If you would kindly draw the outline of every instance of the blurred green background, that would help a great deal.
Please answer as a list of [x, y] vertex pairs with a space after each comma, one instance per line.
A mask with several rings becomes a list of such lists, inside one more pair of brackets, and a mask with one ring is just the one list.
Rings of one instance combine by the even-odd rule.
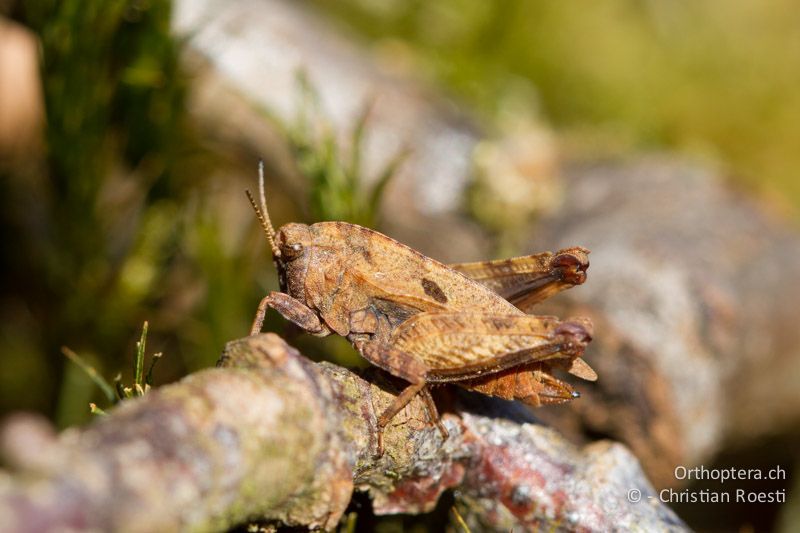
[[[245, 334], [248, 314], [258, 296], [252, 286], [256, 264], [243, 259], [243, 252], [222, 247], [219, 218], [225, 215], [207, 205], [213, 196], [203, 175], [218, 158], [193, 136], [194, 129], [186, 110], [186, 92], [191, 81], [178, 62], [181, 45], [170, 33], [170, 1], [136, 2], [124, 0], [93, 2], [51, 1], [18, 3], [10, 14], [34, 31], [40, 47], [41, 88], [46, 117], [42, 148], [31, 146], [34, 155], [8, 154], [2, 164], [2, 293], [0, 339], [3, 366], [0, 375], [0, 410], [33, 409], [49, 414], [61, 427], [87, 420], [87, 401], [99, 399], [99, 392], [75, 365], [67, 364], [59, 348], [68, 345], [110, 379], [121, 370], [129, 383], [135, 342], [144, 319], [151, 321], [150, 347], [166, 354], [158, 374], [161, 382], [214, 363], [225, 340]], [[20, 83], [6, 77], [0, 83]]]
[[[226, 341], [245, 335], [262, 291], [277, 286], [264, 242], [253, 220], [246, 232], [231, 234], [229, 217], [252, 218], [241, 190], [255, 180], [255, 162], [205, 136], [186, 106], [194, 76], [181, 60], [184, 43], [170, 33], [171, 2], [164, 0], [39, 0], [28, 2], [0, 2], [3, 25], [18, 23], [36, 36], [40, 95], [44, 106], [44, 130], [27, 145], [19, 140], [15, 123], [5, 127], [11, 141], [0, 136], [0, 275], [0, 414], [25, 408], [45, 413], [62, 427], [87, 421], [89, 400], [102, 403], [102, 395], [83, 372], [61, 355], [61, 346], [71, 347], [110, 379], [120, 372], [128, 383], [142, 321], [150, 321], [148, 353], [165, 352], [154, 378], [157, 385], [215, 363]], [[454, 0], [435, 2], [388, 0], [348, 0], [337, 2], [305, 2], [351, 33], [380, 59], [432, 84], [453, 97], [490, 130], [502, 121], [510, 102], [522, 102], [555, 131], [568, 158], [624, 156], [641, 150], [664, 149], [692, 155], [721, 168], [733, 185], [745, 188], [794, 220], [800, 211], [800, 42], [800, 9], [790, 0], [715, 0], [568, 2], [521, 0]], [[287, 206], [281, 215], [324, 217], [319, 207], [334, 195], [344, 206], [341, 216], [375, 224], [374, 204], [355, 194], [357, 169], [341, 166], [288, 129], [284, 133], [312, 187], [309, 206]], [[344, 188], [328, 187], [331, 174], [354, 181]], [[0, 88], [16, 86], [20, 80], [0, 74]], [[211, 168], [231, 179], [210, 181]]]
[[735, 182], [768, 197], [796, 216], [800, 201], [800, 149], [800, 11], [791, 0], [609, 0], [602, 2], [561, 2], [554, 0], [453, 0], [442, 2], [387, 0], [349, 0], [335, 3], [318, 1], [314, 4], [359, 33], [378, 50], [412, 64], [413, 70], [443, 86], [491, 122], [502, 110], [502, 104], [520, 92], [537, 97], [540, 114], [554, 126], [576, 153], [598, 155], [639, 149], [674, 148], [721, 164]]

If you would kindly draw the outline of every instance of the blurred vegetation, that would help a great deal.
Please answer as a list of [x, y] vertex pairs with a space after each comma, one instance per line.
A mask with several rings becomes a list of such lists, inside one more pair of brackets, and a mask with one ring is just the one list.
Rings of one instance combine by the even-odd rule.
[[[68, 359], [74, 363], [94, 382], [104, 395], [109, 405], [115, 405], [125, 399], [143, 396], [153, 387], [153, 369], [164, 354], [157, 352], [151, 356], [149, 368], [145, 374], [144, 366], [148, 328], [148, 324], [145, 320], [140, 339], [136, 344], [136, 354], [133, 369], [133, 383], [130, 387], [123, 385], [121, 373], [115, 377], [113, 387], [97, 370], [76, 353], [67, 347], [62, 347], [62, 352]], [[106, 415], [105, 410], [93, 403], [89, 403], [90, 413], [98, 415]]]
[[215, 362], [226, 340], [242, 335], [258, 296], [251, 286], [256, 257], [244, 246], [224, 247], [218, 206], [211, 206], [210, 184], [201, 179], [215, 160], [196, 139], [185, 107], [190, 78], [178, 63], [182, 45], [170, 33], [171, 2], [164, 0], [132, 1], [45, 0], [18, 4], [15, 17], [33, 30], [41, 41], [41, 72], [46, 119], [44, 158], [23, 168], [0, 167], [3, 262], [0, 345], [5, 360], [0, 377], [0, 411], [31, 408], [54, 416], [61, 427], [87, 420], [86, 404], [99, 393], [86, 374], [59, 354], [62, 344], [71, 347], [102, 375], [129, 368], [138, 324], [149, 317], [154, 325], [151, 343], [168, 355], [162, 374], [169, 380]]
[[[41, 43], [41, 72], [46, 117], [44, 161], [21, 169], [0, 163], [3, 234], [0, 352], [6, 354], [0, 381], [0, 413], [14, 409], [33, 409], [51, 415], [62, 428], [88, 420], [87, 404], [101, 398], [103, 376], [124, 372], [116, 379], [141, 383], [138, 371], [129, 376], [137, 327], [145, 319], [152, 323], [151, 344], [166, 355], [160, 375], [162, 383], [215, 363], [226, 341], [245, 335], [260, 296], [277, 284], [255, 223], [247, 235], [235, 235], [230, 212], [241, 212], [255, 222], [239, 184], [209, 182], [215, 167], [237, 167], [217, 146], [205, 146], [186, 111], [191, 75], [178, 63], [182, 44], [170, 32], [171, 1], [47, 1], [20, 4], [15, 17], [35, 31]], [[369, 107], [355, 128], [348, 147], [338, 146], [331, 125], [322, 114], [314, 88], [301, 76], [297, 87], [301, 110], [293, 124], [280, 124], [301, 175], [307, 177], [311, 219], [347, 220], [373, 227], [377, 223], [381, 194], [404, 156], [399, 153], [369, 189], [362, 178], [360, 161]], [[344, 340], [328, 339], [323, 348], [319, 340], [300, 337], [296, 343], [310, 355], [348, 364], [364, 363]], [[284, 323], [271, 314], [266, 329], [282, 331]], [[241, 172], [255, 180], [255, 161]], [[60, 349], [67, 345], [70, 359], [79, 364], [68, 364]]]
[[349, 146], [345, 148], [340, 145], [333, 124], [325, 115], [318, 92], [303, 71], [297, 74], [298, 114], [291, 123], [286, 123], [273, 114], [269, 116], [285, 136], [298, 172], [308, 181], [308, 202], [310, 209], [311, 221], [342, 220], [372, 228], [378, 226], [380, 206], [386, 186], [395, 174], [406, 155], [405, 151], [398, 152], [382, 170], [369, 190], [363, 174], [362, 163], [363, 149], [371, 105], [366, 103], [351, 132]]
[[595, 2], [453, 0], [445, 2], [382, 0], [349, 0], [333, 3], [316, 0], [314, 4], [355, 29], [373, 43], [377, 52], [405, 69], [444, 85], [490, 120], [498, 115], [507, 97], [532, 88], [539, 99], [531, 102], [581, 153], [595, 156], [637, 148], [675, 147], [725, 165], [738, 182], [783, 202], [800, 208], [800, 149], [800, 91], [800, 11], [792, 0], [711, 0], [666, 2], [626, 0]]

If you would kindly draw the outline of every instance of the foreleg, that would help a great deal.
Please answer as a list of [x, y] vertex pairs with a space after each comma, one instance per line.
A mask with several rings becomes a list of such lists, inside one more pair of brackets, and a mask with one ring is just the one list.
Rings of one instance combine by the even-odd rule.
[[272, 291], [260, 301], [251, 329], [250, 335], [258, 334], [262, 329], [267, 309], [271, 307], [285, 318], [310, 334], [318, 336], [325, 336], [331, 333], [330, 329], [322, 322], [316, 312], [298, 300], [284, 293]]

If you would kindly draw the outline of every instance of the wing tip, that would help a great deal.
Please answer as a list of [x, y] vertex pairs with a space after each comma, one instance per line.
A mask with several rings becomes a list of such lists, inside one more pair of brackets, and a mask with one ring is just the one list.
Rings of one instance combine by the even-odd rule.
[[575, 376], [590, 382], [598, 381], [598, 376], [592, 367], [581, 358], [577, 357], [572, 362], [567, 372]]

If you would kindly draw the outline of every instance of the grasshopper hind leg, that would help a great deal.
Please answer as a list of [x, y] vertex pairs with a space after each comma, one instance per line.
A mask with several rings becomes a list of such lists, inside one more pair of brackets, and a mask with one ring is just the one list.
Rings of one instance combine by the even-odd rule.
[[376, 434], [377, 443], [376, 456], [380, 457], [384, 454], [383, 443], [383, 433], [385, 428], [388, 424], [414, 397], [418, 393], [425, 388], [426, 382], [422, 381], [418, 383], [413, 383], [406, 387], [381, 414], [378, 418], [377, 423], [377, 436]]
[[441, 435], [444, 441], [448, 438], [449, 434], [442, 422], [426, 382], [424, 381], [417, 383], [413, 383], [408, 386], [401, 392], [384, 412], [378, 417], [377, 424], [377, 445], [376, 456], [381, 457], [384, 451], [383, 446], [383, 433], [385, 428], [394, 417], [419, 393], [424, 401], [429, 419], [431, 423], [435, 424]]
[[444, 425], [439, 414], [431, 393], [430, 387], [425, 386], [420, 392], [425, 403], [430, 421], [431, 423], [435, 424], [442, 437], [443, 441], [446, 441], [449, 436], [449, 432]]
[[419, 393], [422, 397], [431, 423], [436, 425], [445, 441], [449, 434], [440, 419], [425, 377], [428, 370], [426, 365], [416, 357], [385, 343], [373, 341], [358, 341], [354, 343], [358, 351], [368, 360], [385, 371], [410, 383], [379, 416], [377, 422], [377, 457], [383, 455], [383, 430], [396, 415]]

